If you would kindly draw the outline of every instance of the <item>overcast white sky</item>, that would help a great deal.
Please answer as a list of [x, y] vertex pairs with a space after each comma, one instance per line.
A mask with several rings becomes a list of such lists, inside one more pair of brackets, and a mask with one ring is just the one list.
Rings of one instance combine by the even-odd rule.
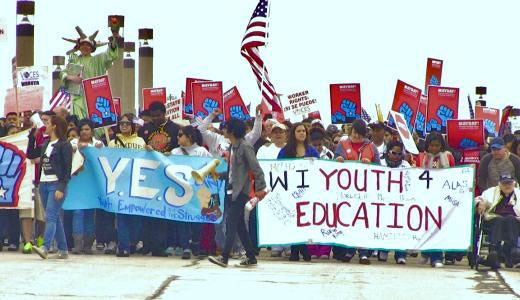
[[[475, 100], [474, 87], [480, 85], [488, 86], [487, 105], [501, 109], [508, 104], [518, 104], [518, 95], [520, 62], [519, 23], [520, 1], [445, 0], [425, 1], [328, 0], [324, 1], [296, 0], [271, 0], [271, 12], [270, 43], [263, 56], [270, 71], [271, 79], [278, 92], [285, 94], [307, 89], [317, 97], [326, 123], [330, 120], [329, 83], [361, 83], [362, 103], [371, 115], [375, 117], [374, 103], [381, 103], [384, 112], [390, 108], [397, 78], [423, 89], [427, 58], [431, 57], [445, 60], [441, 85], [461, 88], [460, 111], [461, 117], [469, 116], [466, 98], [469, 92]], [[240, 54], [241, 39], [257, 0], [122, 1], [108, 0], [73, 1], [51, 0], [37, 0], [35, 20], [35, 64], [52, 66], [52, 55], [63, 55], [71, 46], [60, 37], [76, 37], [75, 26], [79, 25], [88, 35], [100, 28], [99, 40], [108, 38], [107, 15], [120, 14], [125, 16], [125, 41], [137, 41], [137, 28], [154, 28], [154, 87], [167, 86], [168, 92], [178, 96], [184, 88], [186, 77], [197, 77], [224, 81], [225, 91], [236, 84], [246, 103], [259, 101], [259, 92], [248, 64]], [[4, 101], [5, 91], [11, 85], [10, 62], [15, 53], [16, 0], [1, 0], [0, 17], [7, 24], [8, 40], [0, 44], [0, 102]]]

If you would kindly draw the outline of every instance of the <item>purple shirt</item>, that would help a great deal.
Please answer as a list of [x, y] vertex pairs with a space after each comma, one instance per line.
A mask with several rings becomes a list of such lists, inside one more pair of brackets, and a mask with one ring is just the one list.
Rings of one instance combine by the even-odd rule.
[[513, 208], [513, 206], [510, 202], [511, 198], [514, 193], [512, 193], [508, 196], [504, 196], [503, 192], [501, 195], [503, 198], [500, 203], [496, 206], [495, 213], [499, 215], [504, 217], [507, 216], [516, 216], [516, 214]]

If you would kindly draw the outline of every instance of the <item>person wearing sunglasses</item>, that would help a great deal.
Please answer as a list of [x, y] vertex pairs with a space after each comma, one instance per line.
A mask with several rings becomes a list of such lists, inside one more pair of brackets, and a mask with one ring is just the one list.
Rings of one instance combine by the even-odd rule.
[[[392, 140], [386, 144], [386, 148], [381, 161], [381, 166], [386, 166], [392, 168], [407, 168], [411, 167], [409, 163], [405, 160], [405, 150], [404, 145], [400, 141], [396, 141]], [[397, 264], [406, 264], [406, 252], [402, 251], [396, 251], [394, 256]], [[378, 253], [378, 260], [386, 262], [388, 257], [388, 251], [380, 250]]]
[[[183, 250], [181, 259], [190, 259], [192, 254], [197, 257], [200, 253], [200, 246], [202, 230], [202, 223], [192, 222], [172, 221], [168, 226], [168, 247], [166, 251], [169, 254], [173, 254], [173, 241], [172, 234], [178, 237], [174, 237], [178, 242], [178, 246]], [[180, 155], [204, 157], [212, 157], [208, 150], [200, 145], [202, 142], [202, 135], [197, 129], [191, 126], [185, 126], [179, 130], [177, 138], [179, 146], [171, 151], [171, 155]], [[190, 239], [191, 241], [191, 248], [190, 245]]]
[[[143, 217], [141, 216], [124, 214], [117, 214], [116, 217], [117, 220], [116, 225], [118, 243], [116, 253], [116, 257], [128, 257], [135, 252], [136, 246], [139, 240], [142, 224]], [[146, 144], [143, 138], [139, 137], [136, 132], [136, 126], [133, 122], [135, 116], [131, 113], [127, 113], [122, 116], [119, 121], [118, 124], [119, 133], [116, 134], [114, 139], [109, 142], [108, 147], [115, 148], [142, 150], [145, 148]]]

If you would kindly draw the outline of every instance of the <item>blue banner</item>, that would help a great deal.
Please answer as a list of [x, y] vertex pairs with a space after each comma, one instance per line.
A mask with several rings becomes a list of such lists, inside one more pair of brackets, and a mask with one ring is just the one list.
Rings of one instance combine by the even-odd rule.
[[[67, 188], [66, 197], [63, 208], [67, 210], [99, 208], [109, 212], [147, 216], [188, 222], [221, 223], [224, 207], [224, 180], [214, 180], [211, 176], [206, 176], [202, 184], [198, 184], [191, 175], [192, 171], [201, 169], [215, 159], [206, 157], [182, 156], [166, 156], [160, 153], [126, 149], [104, 148], [100, 149], [89, 147], [82, 150], [85, 157], [84, 169], [71, 179]], [[223, 160], [215, 170], [220, 173], [227, 171], [227, 165]]]

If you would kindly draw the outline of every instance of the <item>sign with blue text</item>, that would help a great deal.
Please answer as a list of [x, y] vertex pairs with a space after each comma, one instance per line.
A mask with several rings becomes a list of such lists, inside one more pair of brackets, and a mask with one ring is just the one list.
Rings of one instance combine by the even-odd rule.
[[[138, 150], [88, 147], [83, 152], [85, 159], [84, 169], [77, 176], [73, 176], [67, 187], [64, 209], [85, 209], [98, 208], [110, 212], [161, 218], [179, 221], [206, 223], [221, 223], [224, 207], [224, 181], [214, 179], [206, 166], [211, 165], [216, 165], [213, 158], [189, 156], [166, 156], [157, 152], [139, 151]], [[226, 172], [227, 166], [223, 161], [219, 161], [215, 171], [220, 173]], [[192, 171], [198, 172], [203, 179], [202, 183], [198, 184], [192, 176]]]

